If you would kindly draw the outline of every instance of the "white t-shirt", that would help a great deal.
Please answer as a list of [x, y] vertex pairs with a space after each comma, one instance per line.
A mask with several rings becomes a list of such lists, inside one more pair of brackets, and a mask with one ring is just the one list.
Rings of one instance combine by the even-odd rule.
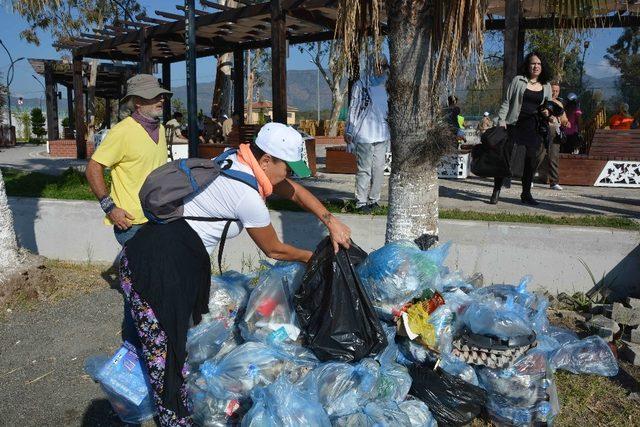
[[[240, 234], [243, 228], [254, 228], [265, 227], [271, 223], [269, 212], [263, 199], [256, 190], [242, 182], [221, 175], [200, 192], [186, 200], [184, 207], [184, 216], [212, 217], [221, 218], [235, 218], [239, 220], [231, 224], [228, 231], [227, 238], [232, 238]], [[201, 238], [208, 252], [212, 253], [213, 249], [218, 245], [226, 222], [222, 221], [213, 222], [186, 220]], [[228, 157], [232, 162], [231, 169], [241, 171], [253, 175], [251, 168], [237, 161], [235, 154]]]

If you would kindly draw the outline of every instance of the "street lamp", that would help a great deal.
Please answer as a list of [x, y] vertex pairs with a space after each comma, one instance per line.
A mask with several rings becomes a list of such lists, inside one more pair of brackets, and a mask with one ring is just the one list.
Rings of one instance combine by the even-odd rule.
[[[46, 94], [46, 88], [42, 82], [34, 75], [32, 73], [32, 76], [42, 87], [45, 94]], [[42, 101], [42, 97], [41, 95], [39, 102], [39, 108], [42, 108], [42, 104], [41, 106]]]
[[9, 128], [13, 127], [12, 126], [11, 107], [11, 102], [10, 85], [13, 79], [14, 64], [21, 60], [25, 59], [23, 56], [15, 60], [14, 61], [9, 51], [0, 38], [0, 43], [7, 53], [9, 57], [10, 61], [10, 65], [7, 74], [7, 94], [8, 106], [9, 124]]
[[582, 60], [580, 72], [580, 78], [579, 82], [580, 86], [580, 94], [584, 93], [584, 89], [583, 78], [585, 66], [585, 60], [586, 52], [590, 45], [590, 41], [589, 40], [585, 40], [583, 44], [584, 49], [583, 50]]

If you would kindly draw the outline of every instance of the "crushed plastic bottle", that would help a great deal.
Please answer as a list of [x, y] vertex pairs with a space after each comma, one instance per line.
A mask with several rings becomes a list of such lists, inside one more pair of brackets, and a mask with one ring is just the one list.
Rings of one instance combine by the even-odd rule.
[[236, 317], [243, 312], [246, 306], [249, 294], [247, 289], [252, 276], [248, 275], [244, 275], [235, 271], [228, 271], [220, 275], [212, 276], [208, 307], [210, 312], [206, 315], [208, 319], [225, 319], [232, 322]]
[[186, 348], [188, 356], [188, 361], [191, 366], [197, 367], [204, 361], [215, 357], [229, 338], [231, 330], [226, 319], [222, 318], [207, 322], [202, 322], [198, 325], [188, 330]]

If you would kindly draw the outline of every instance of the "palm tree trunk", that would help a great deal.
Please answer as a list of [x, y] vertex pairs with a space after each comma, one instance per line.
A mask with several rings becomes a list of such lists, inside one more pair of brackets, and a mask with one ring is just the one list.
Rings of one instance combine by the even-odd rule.
[[388, 119], [391, 133], [392, 169], [389, 184], [389, 206], [386, 235], [387, 242], [403, 239], [422, 241], [438, 237], [438, 185], [436, 167], [439, 156], [437, 132], [437, 102], [429, 85], [432, 62], [429, 53], [431, 23], [428, 19], [426, 1], [396, 0], [387, 0], [389, 27], [390, 72], [387, 87], [389, 98], [389, 110]]
[[332, 107], [330, 119], [329, 124], [330, 128], [329, 129], [328, 136], [333, 137], [337, 136], [339, 115], [344, 103], [345, 93], [345, 89], [344, 84], [340, 84], [343, 79], [338, 78], [337, 76], [333, 76], [332, 95]]
[[0, 170], [0, 284], [6, 277], [8, 272], [17, 267], [19, 260], [17, 241], [13, 224], [13, 218], [11, 210], [9, 208], [2, 172]]
[[229, 115], [232, 95], [231, 86], [231, 68], [232, 54], [226, 52], [225, 54], [219, 55], [217, 61], [216, 74], [214, 86], [214, 91], [211, 108], [211, 117], [215, 119], [219, 118], [224, 114]]

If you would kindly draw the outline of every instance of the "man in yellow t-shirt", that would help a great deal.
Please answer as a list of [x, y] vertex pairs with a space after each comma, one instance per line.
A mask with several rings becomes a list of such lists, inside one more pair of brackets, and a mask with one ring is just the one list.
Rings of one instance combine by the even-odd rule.
[[[113, 226], [117, 241], [123, 246], [147, 220], [142, 210], [138, 194], [140, 189], [150, 172], [167, 162], [168, 156], [164, 129], [161, 123], [164, 102], [167, 95], [171, 95], [170, 91], [161, 88], [156, 78], [147, 74], [138, 74], [127, 81], [127, 92], [121, 103], [126, 103], [131, 114], [113, 127], [93, 155], [87, 166], [86, 174], [90, 187], [100, 202], [101, 207], [105, 213], [105, 224]], [[109, 191], [104, 180], [104, 168], [110, 168], [112, 181]]]

